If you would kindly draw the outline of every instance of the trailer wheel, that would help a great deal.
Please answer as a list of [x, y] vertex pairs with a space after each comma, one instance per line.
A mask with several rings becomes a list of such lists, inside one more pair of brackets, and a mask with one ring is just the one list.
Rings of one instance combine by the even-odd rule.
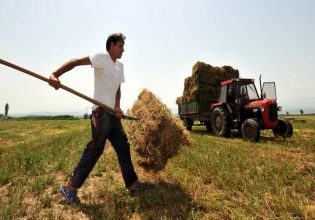
[[280, 119], [279, 118], [277, 127], [274, 130], [273, 128], [273, 132], [276, 138], [277, 137], [290, 138], [293, 134], [293, 127], [290, 121], [284, 119]]
[[190, 131], [192, 130], [192, 126], [194, 123], [193, 119], [189, 118], [185, 118], [183, 119], [184, 123], [184, 124], [187, 130]]
[[211, 124], [213, 133], [217, 136], [221, 136], [228, 137], [230, 136], [231, 126], [231, 124], [229, 114], [225, 108], [221, 107], [216, 107], [213, 111], [211, 115]]
[[206, 128], [207, 132], [212, 132], [211, 122], [210, 121], [206, 121], [204, 124], [206, 125]]
[[254, 142], [258, 142], [260, 137], [260, 131], [258, 123], [254, 120], [252, 119], [248, 119], [244, 121], [241, 128], [241, 131], [243, 138], [249, 141]]

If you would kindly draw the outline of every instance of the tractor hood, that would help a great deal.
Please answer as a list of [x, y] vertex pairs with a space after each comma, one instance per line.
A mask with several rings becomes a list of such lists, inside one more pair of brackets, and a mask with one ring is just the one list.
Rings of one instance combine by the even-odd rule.
[[277, 102], [273, 99], [266, 99], [264, 100], [246, 101], [244, 108], [249, 111], [254, 111], [261, 112], [261, 115], [263, 119], [263, 124], [265, 129], [273, 129], [277, 127], [278, 121], [278, 109]]
[[277, 102], [273, 99], [264, 99], [266, 100], [262, 100], [248, 101], [246, 102], [244, 107], [246, 110], [250, 110], [259, 109], [263, 111], [267, 107], [271, 104], [275, 104], [276, 106]]

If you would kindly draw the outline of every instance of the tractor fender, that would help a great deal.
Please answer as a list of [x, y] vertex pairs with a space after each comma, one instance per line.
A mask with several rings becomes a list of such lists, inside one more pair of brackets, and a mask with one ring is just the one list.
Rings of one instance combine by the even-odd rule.
[[232, 112], [232, 109], [230, 105], [224, 102], [217, 102], [211, 105], [211, 112], [217, 107], [225, 108], [231, 116]]

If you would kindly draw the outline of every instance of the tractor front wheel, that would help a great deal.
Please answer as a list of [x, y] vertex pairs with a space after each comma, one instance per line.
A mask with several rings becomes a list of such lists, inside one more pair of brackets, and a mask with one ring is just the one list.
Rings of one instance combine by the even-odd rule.
[[241, 128], [242, 137], [247, 140], [251, 142], [258, 142], [260, 137], [260, 131], [259, 127], [258, 122], [252, 119], [248, 119], [244, 121]]
[[277, 127], [274, 130], [273, 128], [273, 132], [276, 138], [277, 137], [290, 138], [293, 134], [293, 127], [290, 121], [284, 119], [280, 119], [279, 118]]

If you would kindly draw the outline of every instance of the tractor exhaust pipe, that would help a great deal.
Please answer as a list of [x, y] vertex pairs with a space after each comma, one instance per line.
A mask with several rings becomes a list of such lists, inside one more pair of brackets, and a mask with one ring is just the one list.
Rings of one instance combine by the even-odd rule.
[[[66, 86], [61, 84], [60, 87], [61, 88], [69, 92], [86, 100], [98, 106], [99, 106], [111, 114], [115, 114], [115, 110], [108, 106], [102, 103], [74, 90]], [[0, 63], [6, 66], [10, 67], [19, 71], [27, 74], [46, 82], [49, 83], [49, 79], [42, 76], [36, 73], [21, 67], [9, 62], [2, 59], [0, 59]], [[126, 115], [124, 114], [122, 118], [128, 120], [139, 120], [139, 118], [131, 116]]]
[[262, 83], [261, 79], [262, 75], [259, 76], [260, 90], [260, 97], [263, 101], [262, 87]]

